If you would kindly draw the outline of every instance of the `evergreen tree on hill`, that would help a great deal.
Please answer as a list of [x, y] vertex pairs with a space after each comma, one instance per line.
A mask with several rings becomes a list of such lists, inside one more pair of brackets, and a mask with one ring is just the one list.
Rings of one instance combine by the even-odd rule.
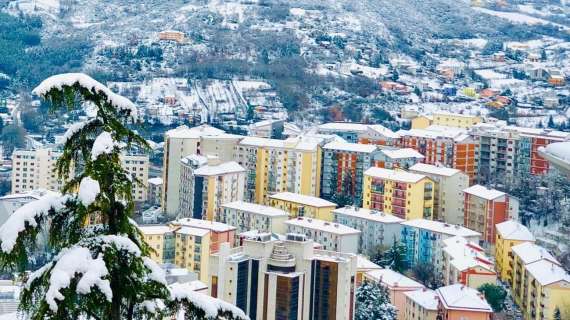
[[[26, 271], [33, 253], [36, 237], [41, 230], [47, 230], [49, 246], [55, 254], [51, 261], [27, 276], [20, 298], [20, 311], [23, 319], [161, 319], [177, 315], [189, 319], [247, 319], [242, 311], [229, 304], [184, 288], [167, 286], [163, 270], [148, 257], [152, 249], [144, 242], [136, 224], [130, 219], [134, 206], [131, 194], [134, 184], [139, 183], [121, 166], [120, 155], [133, 148], [148, 149], [147, 142], [128, 127], [139, 119], [137, 107], [127, 99], [115, 94], [98, 82], [83, 74], [64, 74], [47, 78], [33, 92], [49, 101], [53, 111], [63, 108], [71, 110], [77, 105], [88, 103], [97, 106], [97, 115], [91, 119], [72, 125], [64, 135], [64, 149], [57, 163], [58, 175], [68, 181], [63, 187], [61, 195], [48, 195], [17, 210], [0, 228], [0, 271]], [[99, 221], [89, 225], [88, 221]]]

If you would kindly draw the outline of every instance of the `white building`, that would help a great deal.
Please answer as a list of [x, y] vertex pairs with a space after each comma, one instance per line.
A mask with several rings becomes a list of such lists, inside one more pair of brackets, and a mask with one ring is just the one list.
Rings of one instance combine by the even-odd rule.
[[395, 241], [399, 241], [401, 232], [401, 223], [405, 220], [390, 214], [374, 210], [350, 206], [336, 209], [333, 212], [335, 222], [361, 231], [359, 239], [359, 252], [367, 254], [372, 254], [377, 247], [387, 247], [392, 245]]
[[255, 230], [261, 233], [268, 233], [285, 234], [286, 230], [286, 226], [284, 222], [289, 219], [289, 214], [283, 210], [267, 206], [240, 201], [228, 203], [222, 205], [222, 211], [219, 217], [219, 221], [237, 227], [236, 236], [238, 236], [244, 232]]
[[463, 225], [464, 221], [464, 216], [463, 212], [464, 206], [464, 199], [463, 190], [469, 186], [469, 176], [461, 171], [457, 169], [436, 166], [422, 163], [418, 163], [411, 167], [408, 171], [426, 175], [435, 182], [434, 193], [434, 220], [443, 221], [452, 224]]
[[308, 238], [322, 245], [324, 250], [327, 250], [346, 253], [352, 253], [356, 254], [358, 251], [358, 243], [361, 231], [337, 223], [309, 218], [298, 217], [298, 218], [286, 221], [287, 229], [287, 233], [295, 233], [304, 235]]
[[210, 272], [209, 283], [210, 295], [235, 305], [241, 309], [253, 320], [264, 319], [268, 320], [287, 319], [309, 320], [314, 319], [344, 320], [353, 318], [355, 282], [357, 264], [355, 255], [327, 251], [315, 250], [312, 242], [301, 235], [287, 235], [287, 240], [283, 241], [271, 240], [271, 235], [265, 234], [254, 240], [245, 240], [244, 245], [232, 250], [226, 245], [222, 246], [221, 250], [210, 257]]
[[192, 154], [217, 156], [222, 161], [229, 161], [233, 160], [234, 154], [234, 146], [244, 137], [235, 135], [227, 134], [223, 131], [207, 125], [196, 126], [198, 127], [189, 128], [184, 125], [166, 132], [165, 137], [163, 169], [162, 209], [171, 218], [176, 217], [178, 212], [180, 189], [181, 159]]
[[148, 183], [149, 161], [149, 155], [125, 155], [120, 157], [121, 159], [123, 168], [134, 178], [141, 183], [133, 183], [133, 188], [132, 192], [133, 200], [137, 202], [143, 202], [147, 200]]
[[221, 212], [221, 205], [226, 203], [243, 200], [245, 184], [245, 169], [236, 162], [232, 161], [222, 163], [219, 158], [212, 156], [206, 157], [194, 154], [180, 160], [181, 165], [180, 176], [179, 216], [210, 220], [218, 220], [218, 216]]
[[456, 283], [460, 283], [476, 289], [485, 283], [495, 284], [497, 280], [497, 276], [494, 264], [490, 258], [485, 254], [484, 249], [474, 242], [468, 241], [462, 237], [457, 236], [443, 240], [443, 260], [442, 258], [443, 267], [441, 268], [443, 277], [443, 283], [446, 285], [451, 285]]

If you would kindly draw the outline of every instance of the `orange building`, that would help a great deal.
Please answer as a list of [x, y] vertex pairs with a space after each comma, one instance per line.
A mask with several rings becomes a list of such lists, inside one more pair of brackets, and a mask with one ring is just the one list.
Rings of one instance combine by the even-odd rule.
[[234, 247], [235, 239], [236, 227], [231, 226], [227, 224], [218, 222], [189, 218], [185, 218], [177, 220], [171, 222], [171, 225], [176, 226], [184, 226], [208, 230], [210, 231], [210, 253], [214, 253], [218, 251], [222, 243], [228, 242], [230, 245], [230, 247]]
[[454, 142], [453, 157], [453, 162], [452, 167], [456, 169], [460, 170], [469, 176], [470, 185], [474, 182], [477, 174], [476, 167], [477, 160], [476, 156], [476, 152], [478, 145], [470, 136], [466, 135], [461, 136], [456, 138]]
[[449, 286], [438, 288], [436, 292], [439, 301], [438, 306], [438, 318], [448, 320], [463, 320], [467, 319], [472, 320], [488, 320], [492, 319], [493, 311], [491, 307], [482, 294], [475, 289], [459, 284], [455, 284]]
[[495, 244], [495, 234], [496, 232], [495, 225], [506, 221], [512, 218], [517, 218], [518, 214], [518, 200], [503, 192], [480, 185], [475, 185], [463, 190], [465, 199], [464, 206], [464, 226], [483, 234], [482, 240], [492, 244]]

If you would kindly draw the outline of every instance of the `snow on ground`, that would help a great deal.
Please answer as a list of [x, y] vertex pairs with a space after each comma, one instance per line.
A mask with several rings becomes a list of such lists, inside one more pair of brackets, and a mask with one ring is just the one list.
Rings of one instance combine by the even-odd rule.
[[568, 31], [570, 28], [562, 25], [550, 22], [550, 21], [534, 17], [521, 13], [515, 12], [511, 12], [495, 11], [484, 8], [478, 7], [474, 7], [473, 9], [486, 14], [496, 16], [507, 20], [513, 23], [521, 24], [536, 25], [541, 24], [545, 25], [546, 24], [552, 24], [562, 28]]

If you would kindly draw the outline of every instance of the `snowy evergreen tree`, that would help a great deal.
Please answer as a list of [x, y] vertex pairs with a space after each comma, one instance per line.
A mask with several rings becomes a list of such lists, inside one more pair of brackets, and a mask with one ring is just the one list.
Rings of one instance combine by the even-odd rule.
[[379, 284], [365, 280], [357, 289], [356, 292], [355, 320], [368, 320], [372, 319], [377, 320], [393, 320], [397, 319], [396, 308], [390, 303], [387, 289]]
[[97, 107], [97, 116], [71, 126], [64, 135], [64, 148], [61, 156], [57, 161], [57, 174], [66, 181], [61, 194], [46, 196], [37, 201], [26, 204], [15, 212], [0, 229], [0, 266], [3, 271], [11, 270], [26, 271], [33, 253], [38, 233], [46, 229], [50, 248], [55, 254], [47, 264], [27, 276], [20, 298], [20, 315], [25, 319], [162, 319], [176, 314], [187, 319], [247, 319], [242, 311], [227, 303], [180, 287], [168, 287], [163, 270], [148, 257], [152, 249], [144, 242], [134, 221], [130, 219], [134, 209], [131, 193], [136, 180], [121, 166], [120, 155], [134, 148], [144, 149], [148, 147], [146, 141], [128, 127], [138, 121], [138, 110], [131, 101], [110, 91], [107, 87], [83, 74], [64, 74], [47, 78], [33, 92], [51, 102], [52, 111], [63, 108], [70, 110], [88, 104]]
[[391, 269], [397, 272], [402, 272], [407, 269], [406, 258], [406, 249], [404, 245], [394, 239], [393, 245], [384, 254], [384, 261], [380, 264], [383, 266]]

